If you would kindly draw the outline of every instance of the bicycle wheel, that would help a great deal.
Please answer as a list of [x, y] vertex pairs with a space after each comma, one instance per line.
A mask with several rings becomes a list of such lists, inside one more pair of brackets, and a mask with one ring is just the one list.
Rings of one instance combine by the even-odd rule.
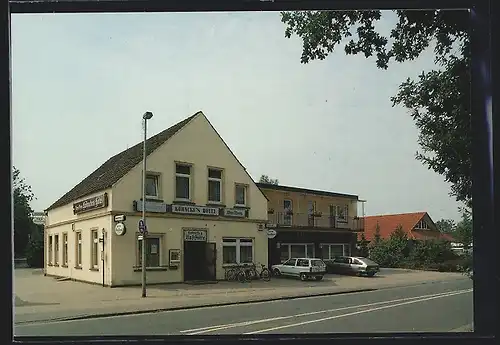
[[234, 269], [230, 269], [226, 271], [226, 280], [228, 281], [232, 281], [236, 280], [236, 270]]
[[239, 271], [237, 274], [237, 280], [242, 283], [244, 283], [246, 280], [246, 273], [243, 271]]
[[269, 280], [270, 282], [271, 276], [269, 269], [265, 268], [264, 268], [261, 273], [261, 277], [264, 281], [268, 282]]

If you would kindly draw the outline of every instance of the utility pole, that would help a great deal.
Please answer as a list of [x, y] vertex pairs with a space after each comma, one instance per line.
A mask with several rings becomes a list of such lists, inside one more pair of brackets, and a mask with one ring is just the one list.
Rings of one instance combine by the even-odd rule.
[[147, 132], [147, 120], [151, 119], [154, 115], [150, 112], [146, 112], [143, 116], [143, 127], [144, 131], [143, 146], [143, 161], [142, 184], [142, 251], [141, 255], [142, 259], [142, 266], [141, 264], [142, 272], [142, 277], [141, 281], [142, 289], [142, 297], [147, 297], [146, 288], [146, 242], [147, 234], [146, 217], [145, 213], [146, 209], [146, 160], [147, 154], [146, 150]]

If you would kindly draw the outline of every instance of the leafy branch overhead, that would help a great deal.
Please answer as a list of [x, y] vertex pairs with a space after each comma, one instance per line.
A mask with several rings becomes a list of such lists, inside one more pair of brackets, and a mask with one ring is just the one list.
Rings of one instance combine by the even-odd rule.
[[267, 175], [261, 175], [260, 180], [259, 178], [259, 183], [263, 183], [277, 185], [279, 184], [279, 180], [277, 179], [273, 179], [271, 178]]
[[294, 34], [302, 39], [303, 46], [301, 58], [301, 63], [308, 63], [312, 60], [323, 60], [340, 45], [344, 45], [344, 52], [348, 55], [362, 54], [367, 58], [375, 58], [377, 68], [388, 69], [391, 61], [398, 62], [412, 61], [419, 57], [421, 53], [433, 46], [437, 69], [421, 73], [417, 80], [407, 79], [400, 85], [398, 93], [391, 98], [392, 104], [406, 107], [420, 131], [418, 142], [421, 149], [415, 157], [427, 167], [444, 176], [445, 180], [452, 184], [451, 193], [459, 201], [465, 202], [467, 206], [471, 207], [471, 165], [470, 158], [471, 142], [470, 119], [470, 65], [468, 23], [469, 12], [464, 10], [448, 11], [431, 10], [417, 11], [397, 10], [396, 14], [398, 19], [388, 36], [378, 32], [375, 26], [382, 18], [382, 13], [378, 11], [315, 11], [281, 12], [282, 22], [286, 25], [285, 36], [289, 38]]

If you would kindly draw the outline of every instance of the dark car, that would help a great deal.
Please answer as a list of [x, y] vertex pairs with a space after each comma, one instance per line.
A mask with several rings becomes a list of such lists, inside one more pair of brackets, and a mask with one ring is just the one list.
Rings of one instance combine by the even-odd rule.
[[360, 276], [365, 275], [371, 277], [375, 275], [380, 269], [378, 264], [371, 260], [363, 257], [359, 257], [339, 256], [329, 260], [324, 260], [327, 267], [327, 272], [329, 273], [350, 275], [355, 274]]

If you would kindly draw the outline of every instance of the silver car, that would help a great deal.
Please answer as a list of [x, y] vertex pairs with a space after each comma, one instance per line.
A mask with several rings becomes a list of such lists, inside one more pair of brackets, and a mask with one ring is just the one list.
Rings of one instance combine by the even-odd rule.
[[361, 257], [355, 257], [341, 256], [335, 258], [332, 260], [327, 261], [328, 268], [330, 273], [343, 274], [355, 274], [360, 276], [365, 275], [371, 277], [375, 275], [380, 270], [378, 264], [371, 260], [367, 258]]
[[309, 279], [322, 280], [324, 275], [326, 272], [326, 266], [324, 262], [320, 259], [312, 258], [293, 258], [286, 261], [281, 264], [276, 265], [272, 265], [271, 270], [275, 276], [282, 276], [297, 277], [304, 281]]

